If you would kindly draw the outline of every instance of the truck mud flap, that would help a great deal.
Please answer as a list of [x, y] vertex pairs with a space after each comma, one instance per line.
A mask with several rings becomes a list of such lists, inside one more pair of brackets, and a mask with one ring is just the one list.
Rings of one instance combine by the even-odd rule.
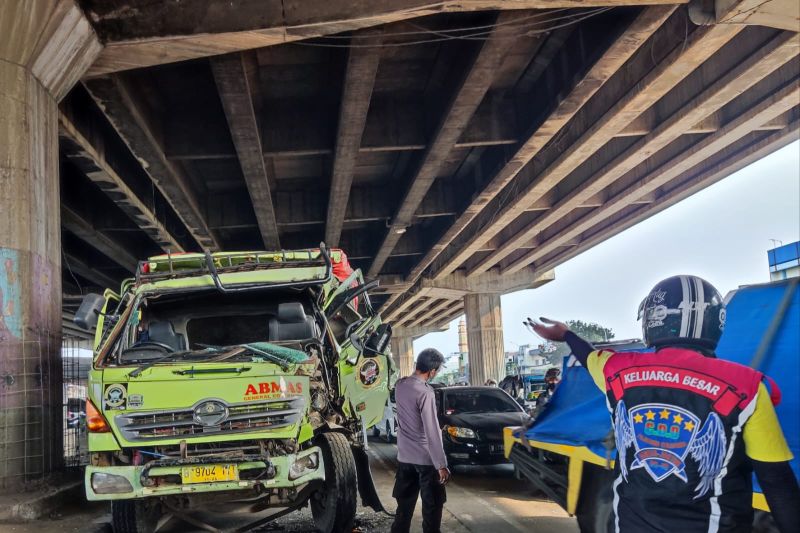
[[363, 448], [351, 447], [356, 464], [358, 481], [358, 490], [361, 496], [362, 501], [362, 505], [372, 508], [376, 512], [386, 512], [384, 507], [381, 502], [372, 477], [367, 454]]

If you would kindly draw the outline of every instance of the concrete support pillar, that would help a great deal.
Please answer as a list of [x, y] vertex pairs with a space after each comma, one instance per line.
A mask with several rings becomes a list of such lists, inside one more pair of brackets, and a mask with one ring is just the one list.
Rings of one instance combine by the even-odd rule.
[[494, 379], [498, 384], [505, 374], [505, 361], [501, 309], [501, 294], [485, 293], [464, 295], [464, 299], [467, 330], [470, 381], [470, 385], [483, 385], [487, 379]]
[[394, 335], [391, 341], [392, 355], [396, 366], [399, 370], [400, 377], [410, 376], [413, 372], [414, 366], [413, 337], [409, 336], [402, 336]]
[[61, 261], [58, 132], [57, 104], [99, 53], [101, 46], [82, 13], [71, 0], [0, 1], [0, 486], [13, 486], [58, 469], [63, 457], [63, 403], [61, 359]]

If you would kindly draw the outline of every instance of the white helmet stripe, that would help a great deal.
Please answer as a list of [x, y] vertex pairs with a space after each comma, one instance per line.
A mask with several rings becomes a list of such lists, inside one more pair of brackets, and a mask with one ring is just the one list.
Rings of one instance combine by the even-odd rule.
[[689, 281], [687, 276], [681, 275], [680, 278], [682, 289], [682, 301], [679, 307], [681, 308], [681, 327], [679, 335], [680, 337], [684, 338], [688, 336], [689, 328], [689, 323], [691, 296], [690, 294]]
[[695, 315], [694, 333], [693, 337], [696, 339], [700, 339], [702, 335], [702, 329], [704, 320], [705, 308], [705, 302], [703, 284], [702, 280], [697, 277], [692, 277], [692, 280], [695, 286], [696, 298], [694, 307]]

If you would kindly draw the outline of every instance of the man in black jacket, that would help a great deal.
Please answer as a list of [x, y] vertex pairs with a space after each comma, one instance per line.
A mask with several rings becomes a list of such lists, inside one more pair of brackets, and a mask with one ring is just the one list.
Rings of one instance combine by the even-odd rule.
[[[676, 276], [659, 282], [640, 306], [644, 340], [656, 353], [618, 353], [608, 350], [596, 350], [562, 323], [542, 318], [542, 323], [533, 323], [534, 332], [550, 341], [566, 341], [577, 359], [588, 369], [598, 387], [606, 393], [615, 433], [618, 457], [615, 465], [614, 508], [608, 531], [721, 532], [751, 532], [752, 523], [752, 471], [756, 475], [779, 529], [784, 533], [800, 531], [800, 490], [789, 462], [792, 458], [776, 416], [772, 399], [779, 397], [777, 386], [755, 369], [716, 358], [714, 351], [724, 326], [725, 313], [721, 297], [714, 287], [696, 276]], [[764, 385], [770, 383], [773, 395]]]

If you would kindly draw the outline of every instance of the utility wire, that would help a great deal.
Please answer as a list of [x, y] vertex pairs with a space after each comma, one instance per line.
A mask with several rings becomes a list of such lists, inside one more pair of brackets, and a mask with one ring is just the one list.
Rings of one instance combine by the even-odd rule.
[[[446, 35], [436, 38], [396, 43], [364, 44], [336, 44], [320, 42], [315, 43], [304, 41], [297, 41], [287, 44], [292, 44], [300, 46], [331, 48], [390, 48], [401, 47], [455, 40], [488, 40], [493, 30], [490, 30], [462, 36], [450, 35]], [[548, 32], [573, 25], [604, 12], [611, 10], [611, 6], [606, 8], [600, 8], [581, 17], [574, 18], [568, 22], [537, 30], [530, 29], [516, 34], [496, 36], [493, 38], [502, 39], [514, 39], [525, 36], [531, 36]], [[525, 28], [534, 26], [529, 23], [517, 26], [517, 28]], [[437, 32], [433, 30], [428, 30], [427, 33], [433, 35], [437, 35]], [[327, 35], [317, 39], [328, 39]]]
[[83, 295], [83, 289], [72, 270], [63, 247], [62, 248], [62, 260], [67, 269], [76, 285], [81, 295]]
[[[517, 34], [511, 35], [502, 35], [496, 38], [513, 38], [538, 34], [549, 32], [553, 30], [569, 26], [611, 9], [609, 6], [605, 8], [599, 8], [584, 14], [578, 19], [574, 13], [563, 17], [556, 17], [535, 23], [526, 23], [513, 26], [509, 29], [533, 28], [537, 26], [553, 22], [558, 20], [571, 19], [569, 22], [552, 26], [536, 31], [527, 30]], [[485, 40], [483, 39], [473, 39], [473, 37], [484, 36], [490, 35], [494, 30], [494, 28], [488, 31], [480, 32], [469, 35], [449, 35], [443, 32], [447, 30], [427, 30], [431, 34], [457, 40], [461, 39], [466, 40]], [[422, 27], [411, 23], [411, 26]]]
[[[540, 12], [529, 16], [505, 22], [476, 26], [472, 26], [439, 30], [444, 33], [455, 32], [459, 32], [491, 29], [501, 26], [520, 24], [526, 21], [542, 17], [564, 11], [572, 11], [574, 8], [561, 8], [544, 12]], [[433, 30], [406, 20], [406, 24], [418, 29], [418, 31], [413, 31], [391, 32], [383, 33], [382, 38], [390, 37], [414, 35], [423, 35], [430, 34]], [[369, 39], [375, 37], [371, 35], [363, 35], [355, 32], [353, 35], [336, 35], [322, 36], [327, 39], [342, 39], [346, 40], [359, 39]], [[547, 20], [558, 20], [576, 15], [574, 14], [568, 16], [549, 19]]]

